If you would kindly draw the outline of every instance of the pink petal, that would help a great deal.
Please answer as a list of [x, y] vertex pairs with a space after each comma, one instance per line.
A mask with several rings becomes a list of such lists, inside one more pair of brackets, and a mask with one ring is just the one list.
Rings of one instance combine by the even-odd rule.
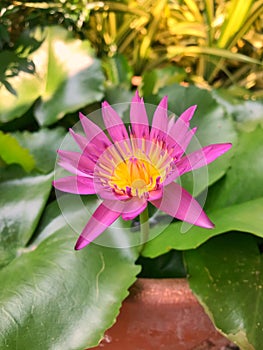
[[69, 129], [70, 132], [72, 136], [78, 145], [81, 151], [83, 151], [83, 154], [94, 161], [95, 163], [96, 161], [104, 150], [104, 149], [105, 148], [96, 146], [94, 143], [90, 142], [88, 142], [87, 138], [74, 132], [72, 129]]
[[168, 135], [175, 122], [175, 115], [173, 115], [169, 118], [167, 131]]
[[106, 101], [102, 103], [102, 114], [104, 122], [105, 125], [113, 141], [118, 142], [118, 141], [127, 140], [129, 139], [129, 136], [122, 120], [117, 113]]
[[96, 210], [92, 216], [83, 230], [76, 243], [75, 248], [76, 250], [80, 250], [90, 243], [95, 239], [104, 231], [120, 216], [120, 212], [114, 210], [114, 205], [113, 201], [104, 201]]
[[121, 195], [122, 194], [116, 194], [110, 186], [106, 187], [101, 183], [100, 179], [96, 179], [94, 180], [95, 186], [94, 184], [96, 193], [101, 199], [106, 200], [104, 199], [112, 200], [116, 200], [123, 201], [131, 198], [129, 196], [125, 194]]
[[93, 178], [88, 177], [76, 176], [70, 176], [62, 178], [53, 181], [53, 186], [58, 190], [70, 193], [79, 194], [93, 194], [95, 193], [94, 182]]
[[197, 130], [197, 127], [193, 127], [195, 128], [189, 130], [188, 133], [187, 132], [183, 141], [182, 139], [181, 146], [182, 148], [184, 152], [185, 152], [191, 141]]
[[200, 205], [189, 193], [176, 183], [173, 182], [164, 188], [163, 198], [156, 200], [150, 202], [159, 209], [176, 218], [205, 228], [212, 228], [215, 226], [213, 224], [202, 209]]
[[[181, 115], [172, 126], [171, 125], [168, 131], [169, 137], [180, 146], [183, 151], [185, 151], [188, 145], [191, 140], [191, 136], [193, 136], [194, 132], [193, 132], [189, 134], [190, 121], [195, 111], [197, 106], [192, 106], [185, 111], [181, 114]], [[196, 130], [195, 128], [194, 131]]]
[[181, 114], [179, 118], [181, 121], [185, 121], [184, 122], [188, 127], [189, 129], [190, 124], [190, 120], [191, 120], [197, 107], [197, 105], [194, 105], [190, 107]]
[[87, 138], [88, 143], [92, 141], [93, 144], [95, 145], [102, 151], [111, 145], [110, 141], [103, 131], [101, 130], [99, 126], [98, 126], [86, 117], [81, 113], [79, 113], [80, 120], [85, 133]]
[[178, 137], [178, 138], [175, 142], [175, 139], [170, 137], [170, 136], [167, 137], [167, 141], [168, 147], [175, 149], [171, 152], [171, 156], [175, 159], [179, 160], [182, 157], [190, 143], [193, 137], [196, 132], [197, 128], [194, 128], [189, 130], [188, 131], [184, 136], [185, 137]]
[[149, 134], [149, 127], [148, 118], [145, 107], [143, 99], [139, 97], [138, 91], [136, 91], [135, 95], [132, 99], [130, 110], [130, 119], [132, 126], [132, 130], [135, 137], [136, 138], [140, 138], [144, 137], [148, 138]]
[[75, 133], [73, 129], [69, 129], [71, 135], [74, 139], [75, 141], [78, 145], [80, 149], [80, 150], [84, 150], [86, 147], [88, 143], [88, 140], [83, 136], [76, 133]]
[[166, 136], [168, 128], [168, 124], [169, 122], [167, 113], [168, 99], [165, 95], [157, 107], [153, 117], [152, 126], [150, 134], [150, 138], [153, 139], [157, 138], [160, 134], [162, 138], [164, 136]]
[[165, 186], [169, 184], [177, 178], [185, 173], [202, 167], [207, 165], [226, 152], [233, 146], [229, 143], [224, 143], [222, 144], [218, 144], [210, 145], [189, 154], [180, 159], [176, 164], [175, 170], [165, 179], [164, 184]]
[[163, 195], [163, 186], [159, 189], [154, 191], [150, 191], [149, 193], [149, 197], [148, 199], [149, 201], [156, 200], [162, 197]]
[[179, 174], [180, 175], [207, 165], [226, 152], [232, 147], [232, 144], [228, 143], [225, 143], [221, 144], [215, 144], [206, 146], [203, 148], [191, 153], [190, 154], [185, 156], [179, 161], [176, 164]]
[[125, 220], [131, 220], [143, 212], [143, 211], [147, 206], [147, 200], [143, 198], [140, 198], [134, 197], [131, 199], [126, 201], [125, 204], [125, 205], [122, 211], [122, 218]]
[[58, 150], [59, 158], [58, 164], [65, 169], [74, 174], [82, 176], [86, 176], [92, 174], [94, 169], [95, 163], [94, 161], [88, 158], [77, 152], [66, 151], [62, 150]]

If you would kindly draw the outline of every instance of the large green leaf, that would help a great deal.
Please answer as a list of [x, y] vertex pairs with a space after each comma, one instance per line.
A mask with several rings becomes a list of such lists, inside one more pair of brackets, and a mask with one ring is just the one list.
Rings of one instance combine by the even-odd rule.
[[58, 26], [46, 27], [43, 31], [39, 28], [32, 31], [30, 35], [36, 40], [43, 43], [34, 52], [29, 54], [27, 58], [34, 62], [34, 72], [30, 72], [19, 71], [16, 76], [7, 78], [7, 82], [12, 88], [13, 94], [7, 90], [5, 86], [0, 85], [0, 122], [6, 122], [22, 116], [30, 107], [37, 98], [40, 97], [35, 108], [35, 115], [38, 121], [42, 125], [49, 125], [55, 122], [66, 114], [96, 101], [100, 101], [103, 96], [103, 86], [104, 78], [101, 67], [100, 61], [94, 57], [94, 51], [91, 47], [89, 41], [85, 40], [74, 39], [71, 33]]
[[191, 226], [185, 234], [182, 228], [182, 222], [173, 223], [161, 230], [161, 226], [157, 226], [154, 230], [158, 229], [161, 234], [146, 244], [143, 251], [144, 256], [152, 258], [163, 254], [172, 249], [186, 250], [196, 248], [209, 239], [217, 235], [234, 230], [237, 231], [252, 233], [263, 238], [263, 217], [262, 213], [263, 203], [263, 197], [257, 199], [211, 212], [209, 216], [215, 224], [215, 228], [211, 230], [195, 226]]
[[223, 105], [226, 110], [229, 114], [233, 116], [233, 117], [237, 123], [238, 129], [246, 131], [253, 131], [259, 125], [263, 126], [263, 101], [259, 100], [255, 101], [236, 98], [230, 94], [228, 90], [213, 90], [212, 93], [214, 98], [222, 105]]
[[263, 196], [262, 176], [263, 172], [263, 129], [260, 127], [251, 132], [240, 132], [239, 137], [239, 141], [233, 158], [231, 162], [231, 167], [227, 173], [227, 175], [210, 189], [206, 207], [210, 210], [218, 208], [230, 206], [230, 205], [239, 203]]
[[[15, 76], [7, 78], [6, 83], [9, 86], [9, 91], [4, 84], [0, 84], [0, 122], [4, 123], [10, 121], [14, 119], [22, 116], [31, 106], [36, 99], [40, 96], [42, 85], [41, 79], [38, 75], [31, 72], [20, 70]], [[13, 93], [9, 92], [10, 89]], [[1, 61], [1, 54], [0, 59]]]
[[21, 145], [26, 148], [30, 150], [30, 152], [34, 157], [36, 161], [36, 169], [44, 173], [51, 172], [54, 168], [58, 150], [65, 136], [65, 130], [62, 128], [58, 128], [50, 130], [44, 128], [36, 132], [31, 133], [27, 131], [21, 132], [16, 132], [14, 135]]
[[183, 81], [186, 78], [187, 74], [183, 68], [175, 66], [168, 66], [163, 68], [150, 70], [145, 72], [142, 77], [142, 85], [141, 89], [143, 93], [143, 96], [147, 96], [153, 94], [157, 94], [160, 88]]
[[[128, 294], [128, 288], [135, 281], [135, 277], [140, 270], [139, 266], [135, 265], [138, 254], [135, 248], [120, 249], [108, 248], [93, 244], [78, 252], [73, 250], [76, 234], [65, 222], [56, 204], [54, 202], [48, 209], [41, 225], [40, 235], [38, 240], [22, 251], [20, 255], [7, 266], [0, 271], [0, 305], [1, 333], [0, 348], [23, 350], [29, 347], [35, 350], [50, 349], [82, 350], [97, 345], [105, 330], [113, 324], [121, 306], [121, 302]], [[126, 235], [125, 231], [119, 232], [120, 236]], [[80, 213], [75, 212], [76, 216]], [[127, 235], [126, 240], [130, 239]]]
[[[42, 45], [34, 54], [32, 59], [37, 62], [36, 69], [43, 81], [41, 98], [35, 109], [35, 114], [38, 121], [41, 125], [49, 125], [55, 122], [66, 114], [96, 101], [100, 101], [103, 96], [103, 84], [104, 78], [101, 67], [100, 61], [94, 57], [94, 53], [88, 41], [82, 41], [77, 39], [73, 39], [71, 34], [67, 31], [59, 27], [49, 27], [45, 29], [44, 34], [46, 38]], [[36, 36], [41, 34], [36, 32]]]
[[23, 148], [19, 142], [10, 134], [4, 134], [1, 130], [0, 133], [0, 158], [2, 158], [6, 164], [14, 164], [12, 163], [20, 164], [26, 171], [30, 171], [34, 168], [35, 164], [35, 161], [33, 157], [26, 148]]
[[261, 349], [263, 342], [263, 296], [262, 292], [263, 284], [263, 272], [262, 256], [256, 238], [250, 235], [239, 233], [231, 233], [211, 240], [197, 249], [185, 252], [185, 257], [188, 269], [190, 286], [219, 330], [238, 345], [243, 350], [257, 350]]
[[[231, 142], [235, 145], [237, 138], [237, 134], [231, 118], [226, 114], [224, 109], [213, 97], [211, 92], [192, 86], [186, 88], [179, 85], [171, 85], [159, 90], [158, 96], [168, 95], [169, 100], [169, 110], [175, 113], [179, 116], [185, 109], [192, 105], [197, 105], [197, 109], [191, 122], [192, 127], [197, 126], [198, 128], [196, 135], [197, 140], [195, 139], [191, 144], [187, 152], [188, 153], [203, 146], [215, 143]], [[184, 187], [196, 195], [200, 193], [205, 187], [213, 183], [225, 174], [230, 164], [233, 153], [232, 149], [207, 167], [209, 176], [207, 179], [206, 169], [199, 169], [193, 172], [193, 174], [187, 174], [182, 177], [182, 182]]]
[[54, 174], [49, 174], [44, 176], [27, 176], [7, 179], [0, 183], [0, 211], [1, 215], [0, 228], [0, 266], [5, 265], [11, 260], [21, 253], [20, 248], [22, 249], [27, 244], [33, 233], [36, 227], [45, 204], [51, 189], [51, 182]]

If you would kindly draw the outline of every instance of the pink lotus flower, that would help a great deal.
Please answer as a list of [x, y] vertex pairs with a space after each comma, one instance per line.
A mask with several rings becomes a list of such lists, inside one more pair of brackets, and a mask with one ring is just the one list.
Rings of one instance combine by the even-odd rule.
[[131, 128], [128, 132], [116, 111], [106, 101], [102, 105], [102, 116], [111, 140], [106, 135], [99, 127], [80, 113], [80, 120], [86, 136], [79, 135], [70, 129], [71, 134], [80, 148], [82, 153], [59, 150], [59, 165], [75, 175], [53, 181], [54, 186], [61, 191], [77, 194], [97, 194], [103, 200], [92, 216], [83, 230], [76, 244], [75, 249], [81, 249], [91, 242], [97, 237], [120, 216], [126, 221], [134, 218], [145, 210], [148, 202], [173, 217], [206, 228], [213, 228], [214, 226], [196, 200], [184, 189], [174, 181], [183, 174], [198, 168], [205, 166], [230, 149], [231, 144], [227, 143], [209, 145], [188, 155], [184, 154], [197, 128], [189, 129], [191, 119], [197, 106], [189, 107], [175, 122], [174, 118], [169, 119], [167, 113], [167, 97], [163, 97], [154, 114], [152, 124], [150, 128], [143, 100], [136, 91], [130, 107], [130, 116]]

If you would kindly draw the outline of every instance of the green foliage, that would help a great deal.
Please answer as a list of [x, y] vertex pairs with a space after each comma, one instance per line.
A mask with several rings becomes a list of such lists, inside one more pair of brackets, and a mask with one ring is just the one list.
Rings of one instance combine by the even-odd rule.
[[[197, 4], [194, 0], [176, 1], [145, 1], [141, 2], [130, 1], [125, 4], [112, 2], [102, 3], [100, 7], [91, 9], [88, 23], [83, 23], [83, 31], [91, 40], [96, 48], [99, 55], [113, 55], [117, 52], [124, 54], [134, 68], [135, 74], [139, 75], [146, 71], [151, 71], [153, 67], [157, 67], [171, 61], [184, 68], [188, 75], [187, 80], [206, 87], [207, 83], [219, 86], [228, 86], [233, 83], [237, 83], [248, 88], [260, 86], [261, 69], [260, 64], [262, 53], [258, 40], [261, 35], [259, 22], [263, 11], [263, 4], [261, 0], [248, 0], [245, 7], [242, 0], [220, 1], [215, 4], [209, 0], [200, 0]], [[254, 72], [253, 78], [249, 74]], [[250, 48], [253, 47], [253, 54]]]
[[8, 134], [4, 134], [4, 133], [0, 131], [0, 156], [5, 163], [8, 164], [12, 164], [14, 163], [19, 164], [27, 171], [29, 171], [33, 169], [35, 165], [35, 161], [33, 157], [29, 152], [28, 150], [22, 147], [19, 143], [12, 135]]
[[262, 340], [262, 334], [263, 316], [261, 311], [263, 306], [262, 289], [262, 254], [260, 251], [259, 243], [255, 237], [241, 233], [232, 233], [230, 234], [221, 236], [208, 242], [199, 248], [185, 253], [190, 279], [189, 277], [190, 285], [207, 312], [213, 319], [217, 328], [231, 340], [235, 342], [242, 350], [256, 350], [261, 348]]
[[[32, 349], [68, 349], [81, 350], [85, 348], [95, 346], [103, 336], [104, 331], [112, 325], [118, 313], [122, 301], [128, 294], [127, 288], [135, 281], [135, 277], [140, 269], [134, 262], [137, 257], [136, 249], [115, 249], [92, 245], [86, 250], [79, 252], [73, 250], [74, 242], [76, 238], [75, 232], [66, 224], [57, 205], [53, 203], [46, 209], [39, 235], [45, 231], [46, 237], [36, 244], [32, 238], [30, 245], [26, 247], [20, 242], [17, 256], [10, 264], [0, 271], [0, 281], [1, 285], [0, 298], [1, 335], [0, 348], [5, 349], [14, 348], [21, 350], [27, 348], [29, 343]], [[16, 197], [21, 206], [26, 197], [20, 192]], [[20, 220], [16, 217], [17, 211], [12, 211], [9, 219]], [[9, 242], [15, 242], [14, 235]], [[28, 215], [29, 207], [24, 213]], [[119, 232], [120, 237], [124, 234]], [[5, 249], [10, 249], [8, 245]]]
[[263, 196], [263, 190], [261, 185], [262, 181], [263, 165], [263, 147], [262, 143], [263, 133], [263, 129], [259, 126], [257, 129], [251, 132], [240, 132], [238, 144], [231, 162], [231, 167], [228, 172], [226, 177], [212, 187], [208, 197], [207, 207], [212, 209], [217, 208], [227, 207], [234, 204], [240, 203]]
[[17, 92], [16, 91], [11, 84], [10, 85], [9, 79], [15, 77], [21, 72], [29, 73], [33, 74], [34, 72], [35, 67], [33, 61], [31, 60], [27, 57], [22, 57], [15, 52], [8, 50], [6, 50], [1, 52], [0, 53], [1, 66], [0, 71], [0, 83], [3, 84], [6, 89], [12, 94], [16, 96], [17, 96]]
[[216, 236], [227, 232], [234, 231], [247, 232], [263, 238], [263, 229], [262, 231], [263, 218], [261, 214], [263, 203], [263, 197], [245, 202], [241, 204], [233, 205], [226, 208], [215, 210], [208, 212], [209, 216], [216, 226], [213, 230], [208, 230], [195, 226], [188, 227], [188, 230], [183, 229], [183, 225], [181, 222], [171, 223], [168, 227], [164, 225], [160, 235], [148, 242], [143, 251], [143, 256], [153, 258], [166, 253], [172, 249], [183, 250], [187, 250], [199, 247], [203, 243]]
[[[58, 27], [53, 27], [46, 30], [45, 34], [45, 41], [37, 52], [35, 52], [33, 59], [38, 61], [42, 71], [37, 71], [41, 76], [42, 80], [41, 99], [36, 106], [35, 115], [40, 125], [51, 125], [67, 113], [74, 111], [88, 104], [98, 101], [102, 98], [103, 84], [103, 76], [101, 71], [100, 62], [93, 56], [93, 52], [88, 41], [82, 41], [74, 39], [64, 30]], [[44, 60], [40, 59], [44, 56]]]
[[108, 84], [115, 86], [121, 86], [127, 89], [127, 90], [130, 89], [131, 85], [131, 81], [133, 73], [132, 69], [128, 63], [127, 59], [123, 55], [119, 54], [117, 54], [112, 57], [105, 57], [103, 61], [103, 66], [107, 80]]
[[56, 152], [60, 147], [65, 135], [65, 130], [61, 127], [59, 128], [55, 128], [51, 130], [43, 128], [36, 132], [30, 132], [26, 131], [22, 132], [15, 132], [14, 136], [19, 142], [22, 146], [29, 150], [34, 157], [35, 161], [35, 168], [41, 173], [48, 173], [54, 170], [55, 163], [57, 154]]
[[13, 178], [8, 178], [0, 183], [1, 193], [0, 201], [1, 207], [1, 229], [0, 240], [1, 254], [0, 267], [7, 264], [18, 255], [20, 255], [20, 250], [26, 246], [35, 230], [49, 195], [51, 188], [52, 173], [47, 175], [40, 175], [16, 176]]
[[[94, 2], [81, 0], [69, 1], [54, 0], [46, 2], [26, 2], [14, 1], [3, 6], [3, 14], [2, 37], [0, 32], [0, 43], [6, 47], [5, 43], [14, 44], [19, 34], [26, 28], [31, 28], [35, 26], [60, 23], [66, 28], [82, 38], [88, 38], [92, 43], [99, 57], [113, 57], [117, 54], [124, 54], [133, 68], [134, 73], [138, 75], [171, 62], [183, 68], [187, 74], [187, 81], [204, 86], [211, 85], [228, 87], [234, 83], [247, 89], [259, 90], [261, 78], [262, 43], [261, 22], [263, 10], [263, 0], [249, 0], [244, 4], [243, 0], [222, 0], [215, 2], [211, 0], [200, 0], [168, 1], [146, 0], [140, 1], [132, 0], [123, 2], [117, 1]], [[14, 26], [14, 17], [19, 18], [19, 22]], [[8, 26], [11, 34], [7, 35]]]
[[[34, 114], [37, 120], [40, 125], [49, 125], [55, 123], [67, 113], [74, 111], [84, 106], [100, 100], [103, 95], [103, 87], [102, 83], [104, 78], [102, 74], [100, 62], [95, 58], [89, 42], [75, 39], [66, 31], [60, 27], [55, 26], [42, 30], [38, 28], [28, 34], [42, 45], [27, 56], [35, 63], [34, 72], [29, 72], [21, 69], [17, 72], [16, 76], [12, 75], [6, 80], [10, 88], [7, 91], [6, 86], [0, 86], [0, 121], [6, 122], [23, 115], [38, 98], [37, 102], [34, 109]], [[14, 92], [10, 97], [10, 90]]]

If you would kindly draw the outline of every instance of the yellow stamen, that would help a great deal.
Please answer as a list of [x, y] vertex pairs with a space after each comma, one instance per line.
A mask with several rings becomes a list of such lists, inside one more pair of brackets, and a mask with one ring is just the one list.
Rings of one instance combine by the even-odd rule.
[[151, 164], [147, 161], [143, 159], [139, 159], [132, 157], [118, 164], [113, 173], [110, 182], [110, 186], [116, 186], [119, 190], [123, 189], [124, 191], [128, 187], [132, 196], [137, 196], [142, 197], [150, 191], [155, 189], [156, 185], [156, 180], [160, 175], [158, 170]]
[[[116, 144], [108, 148], [97, 164], [97, 174], [105, 187], [105, 179], [107, 182], [107, 186], [113, 190], [116, 194], [125, 195], [132, 197], [136, 196], [141, 198], [149, 196], [149, 192], [159, 189], [160, 186], [172, 169], [173, 159], [170, 157], [169, 150], [167, 150], [163, 141], [155, 140], [136, 139], [131, 135], [129, 145], [127, 141], [120, 144]], [[146, 141], [151, 143], [146, 144]]]

